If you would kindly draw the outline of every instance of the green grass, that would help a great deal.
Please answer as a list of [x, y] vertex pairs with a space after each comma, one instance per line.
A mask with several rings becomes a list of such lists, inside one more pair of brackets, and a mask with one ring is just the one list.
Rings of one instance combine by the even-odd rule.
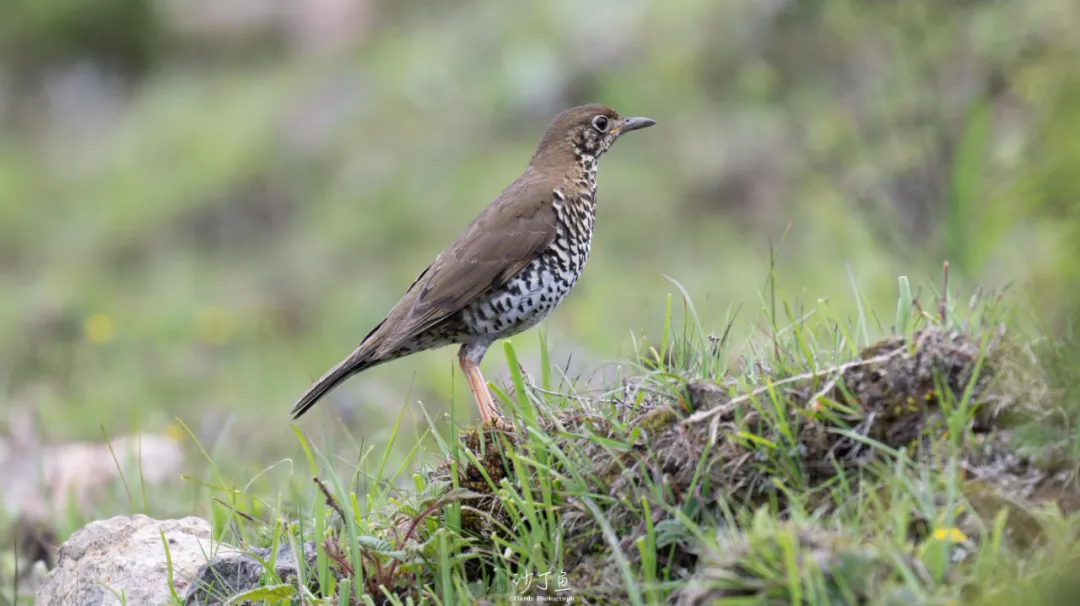
[[[368, 446], [343, 472], [332, 449], [296, 434], [307, 459], [285, 476], [291, 493], [204, 488], [204, 498], [220, 498], [215, 527], [255, 545], [297, 545], [314, 540], [319, 555], [296, 592], [268, 575], [266, 588], [249, 596], [270, 604], [308, 603], [397, 604], [471, 604], [484, 597], [500, 604], [520, 595], [573, 595], [593, 603], [650, 604], [709, 596], [723, 603], [1013, 603], [1017, 600], [1051, 599], [1077, 559], [1076, 424], [1046, 390], [1051, 377], [1032, 361], [1030, 344], [1011, 337], [1009, 299], [987, 296], [964, 299], [913, 296], [907, 279], [899, 279], [897, 305], [885, 320], [868, 306], [856, 317], [840, 317], [826, 303], [800, 310], [770, 279], [753, 323], [764, 330], [740, 345], [707, 333], [689, 300], [679, 329], [669, 303], [664, 342], [642, 346], [616, 383], [585, 394], [547, 365], [524, 375], [512, 344], [503, 347], [511, 381], [495, 390], [515, 428], [507, 434], [470, 427], [452, 431], [432, 419], [428, 439], [415, 442], [396, 424], [386, 444]], [[400, 464], [388, 463], [396, 441], [408, 441], [409, 454]], [[1058, 431], [1040, 443], [1030, 438], [1054, 418]], [[1038, 477], [1040, 490], [1024, 492], [1017, 483]], [[1074, 454], [1050, 461], [1036, 453], [1056, 450]], [[1028, 467], [1006, 464], [1019, 456]], [[539, 359], [549, 361], [541, 338]], [[306, 486], [315, 475], [318, 491]]]

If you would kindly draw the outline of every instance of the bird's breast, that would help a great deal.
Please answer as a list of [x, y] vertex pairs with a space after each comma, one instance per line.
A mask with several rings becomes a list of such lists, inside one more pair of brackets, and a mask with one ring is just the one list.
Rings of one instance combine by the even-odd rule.
[[504, 337], [519, 333], [537, 324], [557, 306], [571, 290], [583, 270], [589, 254], [594, 216], [590, 204], [582, 204], [581, 198], [574, 198], [557, 207], [556, 236], [548, 247], [544, 249], [520, 272], [505, 283], [490, 290], [462, 309], [462, 321], [475, 333]]

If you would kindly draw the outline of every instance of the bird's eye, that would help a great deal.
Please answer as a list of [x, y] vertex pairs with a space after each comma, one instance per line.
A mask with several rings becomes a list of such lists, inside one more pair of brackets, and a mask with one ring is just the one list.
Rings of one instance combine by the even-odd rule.
[[602, 132], [606, 132], [609, 122], [608, 118], [603, 115], [598, 115], [593, 119], [592, 124], [598, 131]]

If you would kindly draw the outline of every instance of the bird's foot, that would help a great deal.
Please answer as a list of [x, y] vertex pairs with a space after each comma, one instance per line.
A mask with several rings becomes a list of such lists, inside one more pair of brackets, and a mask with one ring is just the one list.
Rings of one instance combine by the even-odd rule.
[[482, 427], [489, 427], [506, 432], [512, 432], [514, 428], [513, 424], [503, 416], [499, 415], [491, 417], [482, 420]]

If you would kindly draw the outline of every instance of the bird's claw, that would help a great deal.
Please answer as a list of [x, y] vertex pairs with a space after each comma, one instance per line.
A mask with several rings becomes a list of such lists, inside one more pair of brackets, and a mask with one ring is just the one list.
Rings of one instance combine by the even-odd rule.
[[482, 422], [482, 425], [486, 427], [490, 427], [500, 431], [511, 432], [514, 430], [513, 424], [504, 417], [500, 416], [494, 416], [494, 417], [487, 419]]

